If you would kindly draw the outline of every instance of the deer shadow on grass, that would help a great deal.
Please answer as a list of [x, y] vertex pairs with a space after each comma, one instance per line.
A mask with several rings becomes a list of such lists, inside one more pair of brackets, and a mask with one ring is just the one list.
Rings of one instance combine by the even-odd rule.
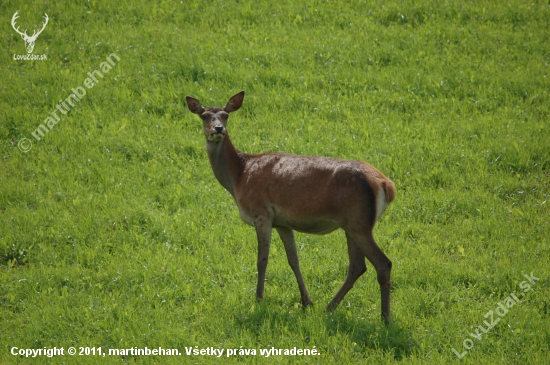
[[[386, 327], [379, 318], [358, 318], [349, 316], [345, 310], [337, 310], [332, 313], [315, 308], [302, 309], [300, 305], [292, 305], [282, 300], [274, 299], [258, 303], [248, 310], [234, 315], [235, 327], [253, 334], [255, 338], [265, 337], [265, 331], [271, 331], [276, 333], [275, 337], [300, 337], [302, 346], [315, 346], [321, 350], [316, 340], [324, 336], [347, 336], [354, 345], [354, 351], [365, 352], [372, 350], [381, 350], [390, 354], [395, 359], [399, 361], [410, 356], [414, 348], [418, 347], [410, 332], [402, 328], [398, 323], [392, 322]], [[323, 326], [319, 328], [319, 320], [311, 317], [322, 317]], [[276, 342], [268, 345], [277, 347]]]
[[327, 332], [331, 335], [342, 334], [346, 334], [350, 340], [365, 350], [372, 349], [381, 349], [385, 352], [389, 352], [398, 361], [410, 356], [414, 348], [418, 347], [417, 343], [411, 336], [410, 331], [403, 329], [397, 322], [390, 322], [389, 326], [384, 326], [381, 321], [373, 321], [372, 318], [367, 319], [350, 317], [343, 311], [336, 311], [333, 313], [327, 313], [325, 317], [325, 325]]

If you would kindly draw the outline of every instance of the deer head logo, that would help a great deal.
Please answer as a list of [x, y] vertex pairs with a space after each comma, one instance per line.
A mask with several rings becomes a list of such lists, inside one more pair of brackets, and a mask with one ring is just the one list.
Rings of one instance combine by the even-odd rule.
[[49, 19], [47, 14], [45, 13], [44, 17], [45, 21], [41, 29], [37, 31], [38, 30], [34, 30], [33, 36], [28, 36], [26, 28], [22, 33], [16, 25], [15, 23], [18, 16], [18, 11], [16, 11], [12, 18], [11, 24], [15, 31], [20, 34], [24, 41], [27, 53], [32, 53], [37, 38], [47, 25]]

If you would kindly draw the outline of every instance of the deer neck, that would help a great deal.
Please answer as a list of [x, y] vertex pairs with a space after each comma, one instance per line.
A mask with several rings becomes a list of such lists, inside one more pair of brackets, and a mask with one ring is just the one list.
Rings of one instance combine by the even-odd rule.
[[244, 162], [244, 154], [236, 150], [227, 134], [224, 139], [217, 143], [207, 141], [207, 152], [211, 166], [215, 176], [221, 185], [235, 197], [235, 186], [240, 175], [242, 174]]

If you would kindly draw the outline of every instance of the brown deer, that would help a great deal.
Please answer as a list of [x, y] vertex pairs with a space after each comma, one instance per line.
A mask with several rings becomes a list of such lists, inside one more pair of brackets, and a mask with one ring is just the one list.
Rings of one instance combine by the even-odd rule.
[[357, 280], [366, 271], [365, 256], [376, 269], [381, 292], [382, 318], [388, 324], [390, 313], [390, 278], [392, 263], [375, 242], [372, 232], [375, 224], [395, 196], [395, 185], [377, 169], [365, 162], [325, 157], [304, 156], [281, 153], [268, 153], [253, 155], [240, 152], [233, 146], [226, 128], [229, 114], [239, 109], [243, 103], [244, 90], [230, 98], [225, 107], [212, 107], [204, 108], [198, 100], [190, 96], [186, 97], [188, 108], [202, 119], [208, 157], [215, 176], [219, 182], [233, 197], [238, 207], [241, 220], [255, 228], [258, 241], [258, 255], [257, 260], [258, 278], [256, 295], [260, 301], [264, 295], [264, 284], [271, 238], [272, 228], [276, 229], [284, 245], [289, 263], [296, 277], [301, 295], [301, 301], [304, 306], [313, 305], [301, 273], [293, 230], [313, 234], [327, 234], [341, 227], [345, 231], [349, 258], [349, 267], [344, 284], [328, 305], [327, 310], [334, 310]]

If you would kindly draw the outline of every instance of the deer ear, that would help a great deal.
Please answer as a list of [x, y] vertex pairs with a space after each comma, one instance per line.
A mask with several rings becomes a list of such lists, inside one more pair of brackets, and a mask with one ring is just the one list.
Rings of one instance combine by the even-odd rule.
[[190, 96], [186, 96], [186, 99], [189, 110], [194, 113], [201, 115], [204, 110], [204, 109], [198, 100]]
[[224, 110], [228, 113], [230, 113], [238, 110], [241, 106], [243, 102], [245, 92], [243, 91], [242, 91], [230, 98], [225, 107], [224, 106]]

